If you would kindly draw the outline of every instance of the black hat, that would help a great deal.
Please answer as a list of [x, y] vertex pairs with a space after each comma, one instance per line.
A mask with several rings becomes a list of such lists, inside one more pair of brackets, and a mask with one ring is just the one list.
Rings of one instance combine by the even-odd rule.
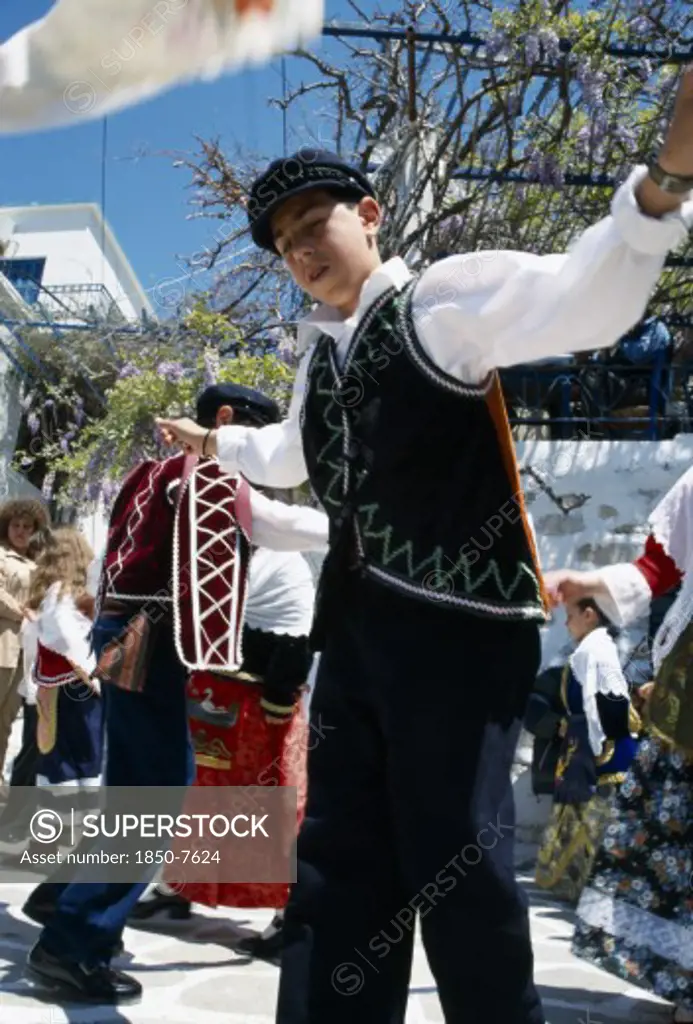
[[252, 185], [248, 206], [248, 215], [252, 238], [257, 246], [277, 254], [271, 228], [271, 217], [285, 200], [310, 189], [326, 189], [352, 199], [360, 199], [366, 196], [375, 197], [374, 189], [366, 175], [331, 152], [302, 148], [298, 153], [271, 163], [267, 169]]
[[197, 397], [196, 420], [202, 425], [213, 424], [220, 407], [227, 405], [243, 415], [247, 419], [260, 426], [278, 422], [281, 418], [279, 407], [275, 401], [258, 391], [238, 384], [230, 383], [209, 386]]

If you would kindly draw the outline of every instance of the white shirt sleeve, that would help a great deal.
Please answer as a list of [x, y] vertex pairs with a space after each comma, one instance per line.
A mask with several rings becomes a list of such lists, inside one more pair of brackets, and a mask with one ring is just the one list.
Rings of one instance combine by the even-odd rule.
[[597, 570], [601, 579], [609, 592], [598, 600], [604, 613], [615, 626], [623, 628], [635, 622], [649, 613], [652, 599], [652, 592], [643, 573], [633, 563], [620, 563]]
[[253, 535], [252, 540], [255, 545], [279, 551], [326, 551], [328, 544], [328, 518], [324, 513], [306, 506], [290, 505], [271, 499], [250, 488]]
[[607, 347], [617, 342], [642, 316], [668, 252], [684, 241], [693, 219], [693, 201], [686, 203], [682, 211], [659, 218], [647, 217], [638, 206], [634, 192], [648, 170], [639, 166], [614, 196], [611, 214], [584, 232], [567, 254], [541, 256], [513, 251], [483, 252], [453, 256], [432, 265], [423, 275], [414, 292], [412, 312], [420, 345], [436, 366], [455, 379], [477, 384], [493, 369], [530, 362], [557, 355]]
[[88, 594], [95, 599], [98, 595], [100, 579], [106, 552], [104, 548], [98, 556], [93, 559], [88, 568], [87, 573], [87, 578], [86, 589]]
[[298, 367], [288, 416], [283, 422], [259, 428], [252, 428], [241, 426], [223, 426], [217, 432], [217, 459], [222, 469], [229, 473], [240, 473], [249, 481], [258, 485], [279, 488], [290, 488], [297, 487], [304, 483], [308, 476], [304, 459], [300, 423], [300, 414], [304, 395], [310, 354], [306, 354]]
[[68, 659], [72, 665], [90, 675], [96, 664], [89, 637], [92, 625], [89, 619], [79, 611], [72, 597], [59, 595], [60, 586], [55, 584], [48, 592], [40, 608], [38, 622], [38, 639], [44, 646]]
[[33, 679], [33, 670], [37, 652], [38, 634], [38, 622], [24, 618], [21, 629], [23, 668], [23, 676], [18, 688], [18, 692], [28, 704], [36, 705], [37, 685]]

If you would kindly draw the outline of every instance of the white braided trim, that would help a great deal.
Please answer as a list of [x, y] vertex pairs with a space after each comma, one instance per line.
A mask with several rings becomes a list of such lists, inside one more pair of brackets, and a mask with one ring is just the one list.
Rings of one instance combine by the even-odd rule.
[[154, 494], [154, 485], [158, 479], [167, 463], [177, 455], [163, 461], [153, 464], [148, 477], [146, 489], [138, 491], [134, 500], [134, 506], [128, 518], [126, 525], [126, 538], [116, 553], [116, 561], [106, 568], [104, 574], [106, 592], [113, 591], [115, 581], [124, 568], [124, 560], [130, 555], [137, 545], [137, 533], [145, 519], [145, 511]]
[[648, 911], [589, 887], [584, 890], [578, 906], [577, 914], [580, 921], [586, 926], [601, 929], [607, 934], [634, 946], [639, 946], [687, 970], [693, 970], [693, 926], [688, 926], [659, 917]]
[[78, 788], [85, 788], [89, 787], [100, 788], [102, 784], [102, 778], [101, 776], [63, 781], [58, 783], [50, 782], [46, 776], [42, 775], [36, 775], [36, 785], [40, 787], [63, 788], [67, 789]]
[[416, 334], [416, 328], [411, 307], [414, 283], [412, 282], [398, 312], [399, 327], [403, 337], [408, 355], [422, 373], [439, 386], [460, 396], [475, 399], [485, 399], [493, 383], [494, 375], [493, 370], [478, 384], [464, 383], [439, 368], [430, 358], [424, 350]]
[[364, 314], [354, 332], [348, 348], [343, 368], [343, 373], [347, 373], [359, 343], [370, 327], [373, 321], [382, 308], [388, 304], [398, 293], [396, 288], [392, 286], [379, 296], [374, 301]]
[[[242, 580], [242, 532], [235, 517], [235, 502], [239, 476], [222, 473], [216, 461], [209, 461], [198, 465], [189, 476], [176, 513], [173, 550], [174, 636], [177, 653], [182, 663], [191, 670], [217, 670], [237, 671], [242, 662], [241, 630], [237, 625], [242, 619], [245, 609], [247, 586], [240, 595]], [[194, 661], [188, 661], [183, 650], [180, 611], [180, 572], [181, 568], [179, 536], [180, 518], [184, 501], [187, 507], [190, 544], [190, 582], [194, 631], [195, 652]], [[231, 612], [227, 617], [216, 602], [202, 614], [199, 596], [205, 593], [205, 585], [218, 576], [227, 579], [230, 573]], [[205, 620], [214, 611], [223, 615], [227, 628], [223, 636], [210, 636], [205, 627]], [[213, 506], [205, 496], [208, 490], [224, 484], [228, 487], [228, 500]], [[213, 532], [203, 525], [205, 518], [213, 512], [226, 516], [226, 526], [219, 532]], [[216, 545], [226, 545], [226, 561], [211, 561], [208, 551]], [[201, 534], [206, 534], [206, 539], [198, 546]]]
[[546, 616], [540, 604], [482, 601], [453, 594], [448, 594], [411, 583], [374, 566], [368, 565], [364, 567], [367, 574], [372, 575], [396, 589], [402, 590], [430, 601], [465, 608], [499, 618], [512, 620], [523, 619], [545, 622]]
[[34, 681], [37, 685], [47, 689], [54, 688], [66, 685], [70, 683], [79, 681], [80, 677], [73, 671], [61, 674], [60, 676], [48, 677], [44, 676], [35, 671], [33, 675]]
[[[342, 424], [342, 451], [343, 461], [342, 484], [342, 493], [343, 497], [347, 496], [349, 488], [350, 476], [350, 462], [348, 457], [351, 440], [349, 419], [345, 409], [341, 407], [340, 412]], [[334, 345], [330, 344], [328, 351], [328, 356], [331, 370], [336, 384], [340, 378], [337, 368], [334, 352]]]

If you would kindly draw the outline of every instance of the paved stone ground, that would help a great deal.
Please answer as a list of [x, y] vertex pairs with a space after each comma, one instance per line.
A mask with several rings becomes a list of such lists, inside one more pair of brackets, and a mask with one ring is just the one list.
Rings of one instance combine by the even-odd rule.
[[[233, 951], [239, 937], [264, 928], [271, 916], [270, 912], [214, 911], [204, 908], [190, 921], [168, 926], [167, 932], [128, 929], [125, 936], [127, 953], [117, 962], [144, 983], [143, 1002], [119, 1009], [56, 1004], [50, 996], [31, 986], [22, 974], [27, 953], [38, 935], [38, 928], [21, 915], [20, 907], [30, 890], [30, 885], [0, 885], [0, 1024], [162, 1024], [273, 1024], [278, 972], [275, 966], [245, 959]], [[530, 896], [538, 980], [550, 1024], [607, 1024], [627, 1021], [642, 1024], [665, 1024], [670, 1018], [669, 1007], [571, 957], [572, 912], [535, 892], [528, 879], [524, 880]], [[440, 1024], [444, 1020], [420, 939], [417, 941], [406, 1024]], [[499, 969], [499, 984], [504, 983]]]

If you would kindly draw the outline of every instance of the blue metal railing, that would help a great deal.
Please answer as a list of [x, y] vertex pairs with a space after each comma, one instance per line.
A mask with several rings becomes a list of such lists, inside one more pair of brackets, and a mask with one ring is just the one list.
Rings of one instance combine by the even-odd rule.
[[512, 427], [537, 427], [554, 439], [569, 439], [609, 437], [656, 440], [693, 429], [693, 362], [672, 363], [667, 354], [645, 364], [619, 363], [595, 359], [579, 363], [574, 360], [548, 365], [512, 367], [501, 371], [500, 376]]

